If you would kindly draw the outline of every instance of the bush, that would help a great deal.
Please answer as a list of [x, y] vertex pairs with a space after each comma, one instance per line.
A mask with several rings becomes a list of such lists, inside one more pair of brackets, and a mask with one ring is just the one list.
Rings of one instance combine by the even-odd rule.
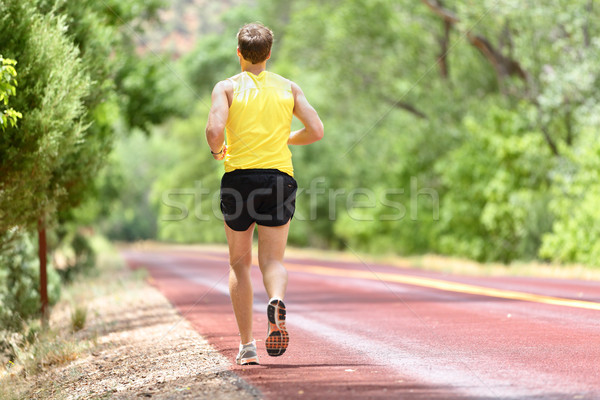
[[482, 261], [498, 260], [508, 262], [517, 259], [531, 259], [536, 257], [541, 241], [542, 235], [550, 230], [552, 217], [548, 209], [550, 180], [548, 175], [555, 161], [544, 145], [542, 133], [529, 130], [528, 121], [522, 115], [527, 113], [500, 109], [493, 106], [484, 122], [480, 123], [471, 118], [464, 120], [465, 138], [462, 144], [436, 165], [447, 191], [442, 201], [439, 252], [469, 257]]
[[80, 330], [84, 328], [86, 323], [87, 317], [87, 308], [79, 306], [75, 306], [71, 313], [71, 329], [75, 332]]
[[[23, 322], [40, 315], [39, 264], [36, 248], [33, 244], [30, 236], [22, 235], [11, 240], [11, 246], [5, 249], [0, 255], [0, 264], [4, 268], [0, 268], [0, 324], [4, 330], [19, 332], [23, 329]], [[60, 277], [54, 268], [49, 263], [48, 268], [48, 293], [50, 305], [54, 305], [60, 298]], [[4, 346], [0, 342], [0, 347]]]
[[554, 198], [550, 206], [556, 217], [551, 233], [544, 235], [543, 244], [540, 250], [540, 256], [554, 261], [582, 263], [590, 265], [599, 266], [600, 254], [600, 210], [597, 205], [600, 197], [600, 142], [589, 133], [587, 140], [582, 142], [587, 144], [566, 153], [567, 157], [562, 165], [555, 172]]
[[57, 260], [56, 270], [60, 277], [63, 283], [70, 283], [79, 275], [89, 273], [95, 265], [96, 255], [86, 236], [72, 227], [59, 230], [59, 236], [61, 236], [60, 243], [54, 253]]

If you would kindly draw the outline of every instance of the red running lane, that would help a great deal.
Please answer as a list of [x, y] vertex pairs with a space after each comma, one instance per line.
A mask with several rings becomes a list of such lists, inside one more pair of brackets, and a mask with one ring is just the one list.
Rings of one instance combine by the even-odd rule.
[[[600, 310], [561, 306], [443, 290], [373, 279], [364, 279], [353, 277], [366, 271], [376, 277], [397, 275], [432, 279], [590, 302], [600, 302], [600, 284], [586, 281], [522, 278], [485, 278], [450, 276], [438, 273], [380, 265], [289, 258], [285, 261], [290, 268], [288, 293], [285, 300], [288, 312], [287, 324], [290, 334], [290, 346], [284, 356], [273, 358], [268, 356], [264, 347], [267, 296], [257, 267], [252, 267], [255, 292], [254, 334], [259, 346], [260, 366], [233, 366], [232, 370], [260, 391], [265, 399], [287, 398], [310, 399], [350, 398], [363, 399], [546, 399], [600, 399]], [[128, 249], [121, 252], [131, 267], [148, 269], [153, 283], [211, 344], [234, 363], [239, 341], [227, 290], [228, 258], [226, 252], [177, 247], [150, 250]], [[314, 266], [326, 267], [319, 273], [314, 273]]]

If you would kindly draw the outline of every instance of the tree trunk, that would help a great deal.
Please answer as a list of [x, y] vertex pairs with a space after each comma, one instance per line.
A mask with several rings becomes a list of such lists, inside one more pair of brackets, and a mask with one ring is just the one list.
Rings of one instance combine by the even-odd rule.
[[449, 65], [447, 56], [449, 51], [450, 33], [452, 25], [450, 21], [444, 19], [444, 36], [440, 40], [441, 49], [441, 53], [438, 59], [438, 63], [440, 68], [441, 75], [443, 79], [447, 80], [449, 76]]
[[[504, 55], [491, 44], [491, 42], [484, 37], [468, 31], [464, 34], [471, 44], [479, 50], [494, 67], [500, 86], [504, 78], [510, 75], [517, 75], [525, 82], [527, 82], [527, 73], [516, 60]], [[440, 2], [436, 0], [422, 0], [423, 3], [431, 9], [434, 13], [443, 18], [446, 23], [452, 25], [456, 24], [461, 21], [454, 13], [444, 8]]]
[[404, 102], [400, 100], [394, 100], [390, 98], [386, 98], [384, 99], [394, 107], [402, 109], [409, 112], [414, 115], [422, 119], [428, 119], [428, 117], [425, 113], [421, 111], [411, 104]]
[[564, 118], [566, 130], [567, 132], [566, 143], [568, 146], [572, 146], [573, 142], [573, 136], [574, 138], [573, 130], [572, 111], [569, 109], [566, 113]]
[[593, 0], [589, 0], [588, 4], [586, 7], [587, 20], [583, 28], [584, 40], [584, 45], [585, 47], [589, 47], [591, 45], [591, 41], [589, 29], [591, 16], [593, 11]]
[[47, 326], [48, 322], [48, 304], [47, 277], [47, 249], [46, 230], [43, 219], [41, 217], [38, 222], [38, 249], [40, 273], [40, 288], [42, 326]]

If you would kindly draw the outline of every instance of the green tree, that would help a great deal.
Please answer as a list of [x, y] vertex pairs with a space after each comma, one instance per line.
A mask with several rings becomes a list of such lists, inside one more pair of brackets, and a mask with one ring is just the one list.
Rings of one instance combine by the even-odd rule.
[[0, 229], [4, 231], [14, 227], [31, 228], [36, 226], [39, 219], [51, 214], [56, 208], [61, 198], [67, 193], [64, 176], [70, 173], [67, 167], [68, 156], [75, 151], [86, 127], [84, 119], [85, 111], [83, 100], [89, 93], [90, 78], [84, 71], [78, 50], [64, 34], [66, 27], [64, 18], [49, 14], [41, 14], [30, 4], [17, 1], [4, 1], [1, 6], [0, 37], [8, 39], [3, 42], [3, 52], [11, 57], [18, 59], [22, 67], [20, 75], [20, 88], [13, 100], [13, 105], [24, 114], [19, 126], [10, 127], [3, 132], [0, 144], [0, 163], [2, 195], [0, 199]]
[[[85, 110], [83, 99], [88, 93], [90, 81], [82, 66], [78, 50], [64, 33], [66, 27], [64, 19], [51, 14], [41, 14], [30, 4], [14, 1], [2, 2], [0, 29], [0, 37], [9, 38], [4, 44], [3, 52], [22, 62], [21, 88], [14, 98], [14, 105], [24, 113], [20, 126], [10, 127], [3, 132], [0, 144], [0, 190], [3, 194], [0, 198], [0, 230], [4, 232], [17, 229], [24, 232], [37, 227], [40, 232], [39, 249], [40, 289], [43, 315], [48, 304], [46, 257], [46, 226], [63, 200], [68, 196], [69, 187], [65, 184], [74, 169], [85, 168], [85, 165], [69, 165], [69, 155], [74, 153], [86, 129], [84, 120]], [[13, 269], [10, 279], [18, 280], [26, 277], [25, 270]], [[25, 263], [19, 263], [20, 268], [26, 268]]]
[[[26, 248], [20, 245], [29, 232], [39, 231], [40, 279], [45, 280], [46, 228], [58, 226], [49, 236], [53, 246], [67, 238], [83, 263], [90, 262], [90, 249], [74, 231], [74, 220], [83, 214], [72, 211], [99, 191], [94, 182], [111, 149], [116, 126], [121, 122], [128, 129], [139, 128], [148, 130], [151, 123], [160, 123], [178, 110], [178, 102], [166, 95], [177, 90], [172, 80], [165, 84], [166, 68], [163, 60], [143, 60], [142, 56], [134, 55], [136, 32], [143, 20], [151, 18], [162, 3], [158, 1], [95, 2], [91, 1], [42, 0], [28, 1], [8, 0], [0, 3], [0, 50], [4, 56], [19, 60], [19, 91], [5, 84], [12, 75], [12, 65], [3, 62], [3, 103], [5, 94], [11, 94], [11, 106], [23, 113], [18, 125], [11, 123], [0, 132], [0, 248], [4, 254], [2, 264], [20, 266], [9, 269], [8, 281], [26, 279], [31, 257], [18, 253]], [[44, 299], [46, 285], [42, 283], [41, 294]], [[19, 255], [25, 262], [12, 262]]]
[[308, 231], [335, 245], [339, 239], [355, 247], [378, 250], [386, 248], [407, 252], [438, 251], [486, 260], [507, 260], [535, 257], [546, 233], [552, 229], [553, 212], [562, 207], [549, 200], [559, 196], [563, 174], [587, 168], [568, 155], [590, 146], [590, 137], [580, 135], [590, 126], [586, 119], [598, 106], [598, 11], [589, 0], [571, 2], [562, 0], [540, 3], [516, 3], [511, 1], [443, 2], [434, 0], [390, 2], [366, 0], [316, 2], [307, 0], [288, 6], [281, 15], [289, 22], [285, 27], [281, 53], [275, 65], [300, 82], [308, 96], [315, 96], [326, 125], [327, 137], [322, 146], [294, 151], [295, 168], [309, 168], [313, 175], [325, 170], [329, 188], [370, 187], [377, 192], [391, 188], [409, 189], [412, 180], [439, 193], [441, 221], [432, 221], [431, 204], [419, 202], [417, 220], [383, 221], [380, 206], [360, 211], [375, 223], [368, 223], [343, 216], [333, 223], [327, 220], [309, 224]]
[[600, 257], [600, 213], [598, 207], [600, 196], [600, 145], [597, 130], [593, 125], [580, 133], [582, 145], [573, 150], [565, 149], [566, 160], [556, 167], [555, 184], [552, 191], [553, 197], [550, 206], [556, 217], [552, 230], [544, 235], [540, 253], [543, 258], [563, 262], [572, 262], [598, 266]]
[[526, 108], [519, 113], [490, 106], [487, 119], [479, 122], [470, 117], [464, 119], [465, 133], [468, 137], [464, 142], [436, 164], [442, 181], [446, 188], [441, 213], [439, 251], [449, 254], [456, 254], [484, 261], [497, 260], [508, 262], [516, 258], [536, 258], [542, 234], [550, 229], [552, 220], [548, 208], [550, 179], [548, 173], [554, 164], [550, 150], [546, 148], [539, 132], [530, 130]]
[[[173, 151], [153, 186], [152, 197], [157, 215], [157, 235], [166, 240], [224, 240], [217, 221], [194, 221], [192, 195], [198, 187], [216, 190], [222, 170], [203, 153], [202, 132], [210, 89], [214, 83], [236, 72], [238, 65], [233, 53], [235, 31], [242, 22], [260, 20], [275, 30], [275, 48], [268, 68], [299, 83], [324, 120], [327, 137], [316, 145], [291, 149], [300, 187], [308, 190], [317, 178], [325, 194], [312, 199], [306, 192], [299, 194], [296, 219], [289, 240], [297, 244], [407, 253], [438, 252], [489, 261], [539, 258], [561, 261], [591, 262], [600, 235], [584, 223], [598, 220], [592, 206], [599, 199], [595, 183], [597, 127], [600, 113], [600, 22], [600, 9], [590, 0], [554, 0], [542, 3], [488, 0], [477, 2], [350, 0], [261, 1], [257, 7], [242, 7], [229, 14], [224, 33], [203, 36], [194, 51], [180, 59], [182, 68], [198, 103], [188, 120], [178, 121], [160, 129], [156, 142], [147, 141], [150, 151], [159, 143]], [[373, 207], [353, 207], [348, 198], [356, 188], [370, 189], [377, 202]], [[176, 209], [172, 205], [186, 197], [189, 218], [181, 221], [166, 221]], [[165, 198], [165, 192], [185, 188], [190, 194]], [[328, 197], [334, 189], [343, 192], [338, 197]], [[392, 190], [400, 193], [381, 201]]]

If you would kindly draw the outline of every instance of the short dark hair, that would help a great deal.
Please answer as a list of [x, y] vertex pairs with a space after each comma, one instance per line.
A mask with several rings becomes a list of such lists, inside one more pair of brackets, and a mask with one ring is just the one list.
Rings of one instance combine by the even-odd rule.
[[270, 29], [259, 23], [251, 23], [243, 26], [239, 31], [237, 36], [238, 40], [238, 46], [244, 59], [251, 62], [252, 64], [256, 64], [265, 61], [270, 53], [273, 41], [273, 33]]

